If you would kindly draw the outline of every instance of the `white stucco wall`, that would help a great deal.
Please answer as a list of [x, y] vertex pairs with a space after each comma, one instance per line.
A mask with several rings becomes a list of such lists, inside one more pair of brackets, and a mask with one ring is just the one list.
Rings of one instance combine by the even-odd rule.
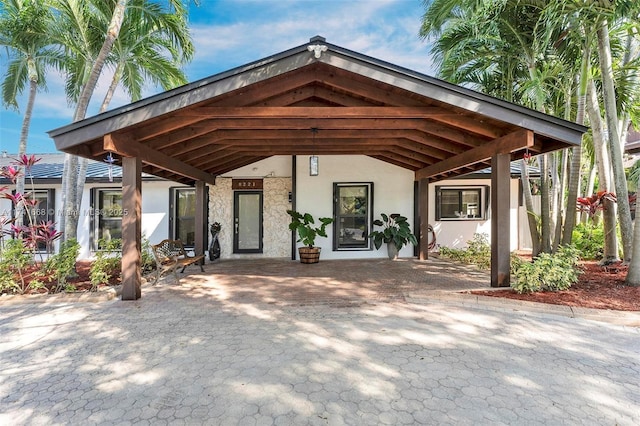
[[[373, 207], [374, 219], [380, 218], [380, 213], [399, 213], [408, 218], [411, 225], [413, 224], [413, 198], [414, 176], [413, 172], [366, 156], [319, 156], [319, 176], [309, 176], [309, 156], [297, 156], [297, 171], [296, 210], [310, 213], [316, 217], [333, 217], [333, 183], [373, 182]], [[322, 248], [321, 258], [326, 259], [366, 258], [387, 257], [385, 245], [380, 250], [352, 251], [333, 251], [333, 224], [327, 228], [328, 238], [316, 238], [316, 245]], [[400, 253], [400, 257], [413, 257], [413, 246], [405, 246]]]
[[[182, 186], [173, 182], [165, 181], [143, 181], [142, 186], [142, 234], [152, 243], [156, 243], [169, 236], [169, 214], [170, 188]], [[121, 189], [120, 183], [87, 183], [84, 190], [81, 205], [77, 237], [81, 247], [79, 259], [90, 259], [94, 255], [91, 249], [91, 216], [93, 212], [90, 207], [90, 193], [93, 188], [108, 189], [108, 188]], [[62, 209], [62, 200], [61, 183], [53, 184], [37, 184], [33, 186], [29, 185], [28, 190], [35, 189], [54, 189], [56, 218], [56, 224], [60, 223], [60, 216]], [[3, 198], [0, 202], [0, 212], [11, 217], [11, 202]]]
[[[486, 234], [491, 238], [491, 221], [490, 196], [488, 200], [488, 215], [486, 220], [476, 220], [472, 219], [460, 220], [446, 220], [436, 221], [436, 186], [467, 187], [490, 186], [491, 182], [490, 179], [450, 179], [429, 184], [429, 222], [433, 227], [436, 234], [436, 242], [438, 246], [461, 249], [466, 247], [469, 240], [472, 239], [475, 233]], [[518, 179], [511, 179], [510, 184], [511, 191], [510, 196], [510, 219], [511, 223], [510, 244], [510, 250], [514, 250], [518, 249], [518, 197], [519, 183]]]
[[[220, 240], [223, 258], [269, 257], [291, 258], [291, 234], [288, 228], [290, 219], [285, 211], [293, 207], [289, 200], [289, 194], [292, 190], [292, 160], [291, 156], [276, 156], [236, 170], [216, 179], [216, 186], [209, 186], [209, 224], [218, 221], [223, 225]], [[295, 196], [297, 211], [310, 213], [316, 217], [333, 217], [333, 183], [373, 182], [373, 219], [379, 218], [381, 213], [399, 213], [407, 217], [413, 230], [414, 216], [414, 176], [412, 172], [366, 156], [319, 156], [319, 176], [309, 176], [309, 156], [298, 156], [296, 170], [297, 192]], [[263, 178], [263, 194], [264, 198], [263, 221], [264, 238], [263, 254], [233, 254], [233, 192], [231, 184], [233, 178]], [[434, 225], [438, 245], [462, 249], [475, 233], [491, 233], [490, 220], [444, 221], [435, 221], [435, 189], [436, 185], [469, 186], [490, 185], [490, 179], [454, 179], [431, 183], [429, 190], [429, 223]], [[156, 243], [169, 236], [170, 188], [181, 186], [173, 182], [144, 180], [142, 186], [142, 232], [150, 242]], [[120, 183], [87, 183], [83, 197], [78, 235], [82, 250], [79, 258], [92, 258], [90, 235], [91, 235], [90, 194], [91, 188], [121, 188]], [[327, 229], [330, 238], [318, 238], [315, 243], [322, 248], [322, 259], [331, 259], [386, 257], [386, 246], [379, 250], [333, 251], [333, 225]], [[511, 250], [519, 249], [518, 214], [518, 179], [511, 179]], [[60, 212], [62, 204], [61, 185], [57, 183], [36, 185], [36, 189], [55, 189], [55, 211]], [[0, 198], [0, 212], [4, 215], [11, 217], [11, 202]], [[413, 257], [413, 247], [407, 246], [402, 249], [400, 257]]]
[[[152, 245], [170, 236], [169, 235], [170, 187], [183, 187], [175, 182], [163, 181], [143, 181], [142, 186], [142, 233], [143, 237], [149, 240]], [[80, 258], [88, 258], [93, 257], [90, 241], [91, 224], [90, 209], [90, 191], [94, 188], [104, 189], [109, 188], [121, 189], [121, 185], [117, 184], [94, 184], [92, 183], [85, 186], [81, 207], [81, 216], [79, 221], [78, 234], [78, 240], [81, 246]], [[61, 206], [63, 202], [59, 198], [58, 191], [56, 191], [56, 205]]]

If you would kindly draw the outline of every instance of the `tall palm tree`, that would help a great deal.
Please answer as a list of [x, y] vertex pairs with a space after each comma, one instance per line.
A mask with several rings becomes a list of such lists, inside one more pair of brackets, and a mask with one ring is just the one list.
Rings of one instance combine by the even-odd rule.
[[[71, 53], [76, 56], [75, 66], [70, 73], [67, 86], [81, 89], [67, 91], [73, 101], [77, 102], [73, 121], [81, 120], [86, 116], [92, 94], [105, 65], [114, 67], [116, 83], [122, 82], [133, 99], [140, 97], [143, 81], [161, 82], [164, 88], [184, 83], [184, 77], [179, 74], [179, 66], [192, 57], [193, 50], [186, 22], [186, 9], [181, 1], [156, 2], [149, 0], [94, 0], [84, 9], [79, 6], [86, 3], [79, 0], [55, 0], [60, 4], [74, 6], [58, 9], [66, 19], [84, 24], [91, 23], [93, 27], [101, 28], [100, 47], [96, 50], [95, 33], [84, 26], [87, 43], [82, 43], [76, 51], [73, 44], [68, 45]], [[63, 180], [63, 192], [66, 197], [63, 201], [63, 211], [79, 211], [85, 176], [77, 156], [66, 155]], [[77, 232], [78, 216], [67, 215], [65, 225], [65, 238], [74, 238]], [[132, 54], [149, 55], [145, 64], [141, 60], [127, 64]], [[83, 20], [76, 19], [75, 10], [81, 10], [85, 15]], [[134, 73], [136, 62], [142, 66]], [[109, 96], [103, 103], [105, 109], [109, 101]], [[118, 67], [118, 51], [122, 58]], [[151, 56], [153, 48], [160, 48]], [[135, 44], [127, 47], [127, 42]], [[68, 10], [73, 13], [64, 15]], [[122, 36], [122, 43], [117, 42]], [[124, 25], [127, 31], [122, 31]]]
[[[53, 22], [53, 18], [48, 8], [42, 0], [0, 0], [0, 46], [5, 46], [9, 58], [7, 70], [2, 83], [2, 102], [7, 107], [18, 110], [18, 98], [28, 86], [28, 97], [21, 129], [18, 152], [20, 158], [27, 152], [28, 138], [32, 114], [38, 90], [46, 88], [45, 72], [48, 67], [60, 67], [64, 57], [59, 50], [52, 46], [49, 38], [50, 28]], [[21, 174], [16, 181], [16, 192], [21, 194], [25, 193], [25, 174]], [[23, 218], [23, 205], [19, 203], [16, 207], [16, 225], [21, 226]]]
[[[541, 8], [534, 2], [528, 6], [517, 0], [467, 1], [435, 0], [428, 3], [420, 33], [423, 38], [436, 37], [432, 51], [439, 66], [439, 76], [456, 83], [470, 85], [486, 93], [529, 106], [544, 112], [548, 110], [547, 101], [552, 93], [559, 90], [553, 83], [557, 67], [543, 65], [548, 57], [549, 39], [540, 36]], [[537, 220], [532, 214], [528, 215], [534, 253], [551, 250], [551, 228], [548, 184], [546, 180], [549, 173], [545, 156], [540, 158], [542, 184], [542, 225], [539, 233]], [[528, 185], [527, 165], [523, 163], [523, 184], [525, 205], [530, 213], [533, 209], [533, 201]]]
[[[588, 84], [593, 77], [590, 56], [611, 62], [621, 56], [602, 48], [611, 45], [603, 31], [597, 31], [607, 19], [618, 24], [624, 16], [627, 24], [631, 21], [638, 22], [638, 2], [630, 0], [623, 0], [614, 2], [566, 0], [541, 1], [535, 0], [493, 0], [487, 1], [465, 0], [436, 0], [427, 2], [421, 35], [436, 37], [434, 49], [439, 60], [441, 76], [456, 82], [476, 84], [482, 91], [550, 113], [570, 119], [575, 112], [577, 121], [584, 122], [584, 108]], [[580, 152], [576, 147], [573, 154], [567, 206], [573, 206], [577, 195]], [[567, 97], [563, 112], [553, 101], [553, 93], [568, 93], [565, 89], [573, 79], [578, 81], [578, 101], [575, 107]], [[553, 68], [549, 65], [561, 60], [564, 72], [552, 77], [561, 83], [549, 91], [540, 75]], [[616, 190], [622, 199], [622, 212], [627, 201], [621, 162], [616, 158], [612, 165], [618, 175]], [[567, 209], [562, 240], [569, 243], [575, 220], [573, 207]], [[617, 99], [619, 109], [626, 94], [638, 92], [632, 89], [622, 93], [605, 90], [610, 110], [616, 110], [611, 101]], [[615, 229], [615, 218], [610, 218], [611, 208], [605, 215], [606, 230]], [[625, 87], [620, 83], [630, 80], [628, 75], [615, 81], [619, 92]], [[542, 228], [542, 240], [547, 246], [546, 223]], [[530, 220], [530, 229], [535, 243], [535, 221]], [[624, 120], [617, 119], [618, 128], [625, 129]], [[529, 197], [525, 187], [525, 203], [529, 206]], [[611, 87], [612, 78], [601, 85]], [[615, 244], [610, 247], [609, 253], [616, 253]], [[606, 155], [598, 155], [599, 161], [605, 161]], [[624, 57], [629, 64], [629, 48]], [[614, 66], [609, 66], [607, 71], [611, 76]], [[627, 30], [637, 38], [638, 31]], [[620, 212], [620, 222], [624, 221], [626, 216]], [[628, 241], [630, 232], [622, 230]], [[599, 39], [601, 43], [598, 51], [595, 41]], [[612, 153], [609, 148], [610, 155], [618, 155], [619, 149]], [[616, 120], [610, 119], [610, 128]], [[606, 182], [606, 178], [601, 177], [600, 182]], [[640, 254], [640, 236], [638, 244]]]

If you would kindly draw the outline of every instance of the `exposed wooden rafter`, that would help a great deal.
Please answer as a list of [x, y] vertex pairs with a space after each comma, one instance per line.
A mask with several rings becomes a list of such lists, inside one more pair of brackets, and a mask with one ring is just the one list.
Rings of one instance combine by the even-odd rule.
[[426, 167], [416, 172], [416, 180], [436, 177], [439, 175], [468, 166], [482, 162], [497, 154], [508, 154], [516, 150], [533, 146], [534, 142], [534, 133], [528, 130], [518, 130], [495, 140], [447, 159], [428, 167]]
[[105, 151], [112, 152], [125, 157], [139, 158], [144, 163], [163, 169], [172, 171], [182, 176], [212, 184], [215, 184], [215, 177], [205, 172], [186, 163], [179, 161], [160, 152], [149, 149], [135, 141], [125, 135], [121, 135], [110, 133], [104, 136], [104, 147]]

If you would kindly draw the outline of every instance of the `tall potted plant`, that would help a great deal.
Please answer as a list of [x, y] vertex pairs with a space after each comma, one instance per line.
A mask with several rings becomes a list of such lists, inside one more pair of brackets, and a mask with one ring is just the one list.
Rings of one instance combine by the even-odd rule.
[[302, 213], [292, 210], [286, 210], [292, 219], [288, 229], [297, 231], [299, 237], [298, 242], [301, 242], [306, 246], [298, 248], [301, 263], [305, 263], [310, 264], [319, 262], [320, 248], [314, 246], [316, 236], [327, 237], [326, 230], [326, 226], [333, 222], [333, 218], [319, 218], [320, 226], [315, 226], [315, 221], [312, 215], [308, 213]]
[[399, 214], [393, 214], [389, 215], [381, 213], [382, 220], [377, 219], [372, 223], [377, 226], [383, 226], [382, 230], [372, 231], [369, 236], [373, 241], [375, 248], [378, 249], [381, 247], [383, 242], [387, 244], [388, 254], [389, 258], [393, 260], [397, 259], [398, 253], [404, 245], [410, 244], [417, 245], [417, 240], [415, 236], [411, 231], [407, 218]]

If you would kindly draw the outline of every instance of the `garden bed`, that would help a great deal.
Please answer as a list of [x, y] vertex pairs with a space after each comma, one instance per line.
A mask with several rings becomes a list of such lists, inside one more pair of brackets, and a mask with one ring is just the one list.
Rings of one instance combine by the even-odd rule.
[[473, 294], [560, 305], [589, 308], [628, 311], [640, 311], [640, 287], [626, 286], [625, 281], [628, 266], [619, 263], [603, 267], [596, 261], [580, 261], [580, 266], [583, 272], [579, 277], [578, 282], [565, 291], [531, 293], [527, 294], [519, 294], [510, 289], [506, 289], [482, 291], [474, 291]]
[[[84, 260], [76, 262], [76, 267], [77, 277], [68, 278], [65, 287], [68, 290], [62, 292], [89, 292], [92, 288], [90, 277], [90, 273], [91, 261]], [[29, 289], [23, 294], [39, 294], [54, 293], [57, 283], [53, 278], [44, 277], [39, 279], [44, 282], [44, 288]], [[97, 286], [97, 290], [103, 289], [109, 287], [114, 287], [120, 284], [121, 280], [119, 274], [114, 274], [109, 280], [109, 284], [101, 284]], [[26, 282], [29, 282], [32, 273], [41, 267], [37, 266], [26, 270], [24, 272]]]

